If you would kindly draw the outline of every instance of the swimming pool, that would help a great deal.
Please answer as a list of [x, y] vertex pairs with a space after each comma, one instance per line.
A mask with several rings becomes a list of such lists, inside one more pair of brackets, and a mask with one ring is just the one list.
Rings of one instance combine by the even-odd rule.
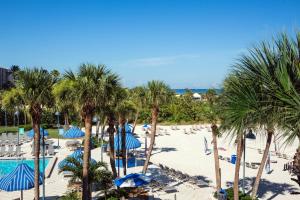
[[[32, 159], [19, 160], [15, 160], [11, 159], [12, 160], [6, 159], [8, 160], [0, 160], [0, 177], [4, 175], [9, 173], [15, 169], [18, 164], [22, 163], [22, 162], [27, 164], [32, 168], [34, 168], [34, 160]], [[43, 161], [44, 160], [40, 159], [40, 170], [42, 173], [43, 165]], [[50, 158], [45, 158], [45, 168], [46, 168], [49, 162]]]

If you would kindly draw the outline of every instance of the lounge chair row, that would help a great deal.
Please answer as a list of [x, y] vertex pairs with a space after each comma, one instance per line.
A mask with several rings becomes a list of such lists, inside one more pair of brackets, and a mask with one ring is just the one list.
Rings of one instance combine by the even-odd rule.
[[15, 145], [10, 145], [7, 147], [7, 151], [6, 149], [6, 145], [2, 145], [0, 148], [0, 157], [4, 157], [5, 156], [9, 157], [16, 156], [18, 157], [21, 156], [21, 147], [20, 145], [14, 146]]
[[[45, 155], [55, 155], [55, 151], [53, 145], [51, 144], [46, 148], [45, 146]], [[44, 155], [44, 151], [43, 146], [40, 146], [40, 155]], [[31, 155], [34, 155], [34, 146], [32, 146], [31, 151]]]
[[160, 169], [167, 175], [172, 177], [173, 178], [177, 179], [179, 181], [183, 182], [187, 182], [193, 185], [200, 187], [208, 187], [209, 185], [210, 184], [202, 180], [197, 177], [193, 176], [191, 176], [178, 170], [173, 169], [161, 164], [159, 164]]
[[[6, 134], [7, 133], [2, 133], [0, 139], [0, 144], [17, 144], [18, 140], [18, 136], [15, 134], [10, 133]], [[30, 142], [32, 139], [26, 135], [25, 134], [23, 135], [19, 135], [19, 143], [21, 143]]]
[[[259, 168], [256, 166], [259, 164], [255, 163], [250, 162], [252, 163], [246, 162], [245, 163], [246, 167], [254, 169], [255, 169]], [[220, 155], [219, 154], [219, 159], [222, 160], [226, 161], [230, 163], [231, 163], [231, 158], [229, 157], [224, 157]], [[243, 163], [244, 162], [241, 162], [241, 166]]]
[[171, 130], [181, 130], [177, 127], [179, 126], [174, 125], [176, 126], [171, 126]]

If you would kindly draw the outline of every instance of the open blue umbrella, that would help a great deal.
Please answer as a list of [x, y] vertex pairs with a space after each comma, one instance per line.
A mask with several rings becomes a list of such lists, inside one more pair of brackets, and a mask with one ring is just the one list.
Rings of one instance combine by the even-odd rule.
[[123, 188], [128, 187], [137, 187], [145, 185], [150, 183], [151, 182], [151, 178], [143, 174], [132, 173], [134, 174], [129, 174], [124, 177], [116, 179], [114, 182], [116, 186]]
[[[141, 147], [141, 142], [130, 133], [126, 133], [126, 141], [125, 143], [127, 151], [129, 149], [135, 149]], [[121, 134], [117, 134], [114, 139], [114, 148], [117, 150], [121, 150], [122, 144]]]
[[[40, 135], [42, 136], [44, 133], [44, 136], [48, 136], [49, 134], [50, 133], [46, 130], [42, 128], [40, 128]], [[31, 130], [27, 132], [28, 137], [32, 137], [30, 138], [34, 137], [34, 129], [31, 129]]]
[[[25, 163], [21, 163], [10, 173], [0, 178], [0, 190], [9, 191], [20, 191], [21, 189], [21, 199], [23, 199], [23, 190], [27, 190], [33, 188], [34, 186], [34, 170]], [[42, 174], [40, 174], [39, 180], [39, 184], [41, 185], [43, 181]]]
[[[78, 150], [74, 151], [71, 155], [67, 156], [70, 157], [74, 158], [80, 162], [81, 163], [83, 163], [83, 159], [82, 161], [83, 156], [83, 152], [81, 150]], [[71, 163], [69, 163], [67, 159], [63, 159], [65, 160], [60, 161], [58, 165], [59, 169], [61, 169], [65, 166], [67, 165], [71, 166], [75, 166]], [[90, 162], [95, 163], [96, 163], [96, 160], [92, 159], [91, 158]]]
[[62, 136], [65, 138], [80, 138], [84, 136], [86, 134], [77, 127], [72, 127], [66, 131]]

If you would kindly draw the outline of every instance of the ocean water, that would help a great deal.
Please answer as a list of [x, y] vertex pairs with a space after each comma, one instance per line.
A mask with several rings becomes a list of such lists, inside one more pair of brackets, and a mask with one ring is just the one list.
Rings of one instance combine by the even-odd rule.
[[[11, 172], [15, 169], [18, 164], [22, 163], [22, 162], [27, 164], [32, 168], [34, 168], [34, 161], [33, 159], [19, 160], [9, 159], [7, 160], [0, 160], [0, 177], [7, 174]], [[42, 172], [43, 161], [40, 157], [40, 171]], [[46, 168], [49, 162], [49, 158], [45, 158], [45, 168]]]
[[[188, 89], [190, 90], [194, 93], [204, 94], [209, 90], [207, 89]], [[172, 89], [174, 90], [176, 94], [180, 94], [181, 95], [185, 93], [186, 91], [186, 89]], [[218, 95], [219, 94], [222, 92], [222, 89], [215, 89]]]

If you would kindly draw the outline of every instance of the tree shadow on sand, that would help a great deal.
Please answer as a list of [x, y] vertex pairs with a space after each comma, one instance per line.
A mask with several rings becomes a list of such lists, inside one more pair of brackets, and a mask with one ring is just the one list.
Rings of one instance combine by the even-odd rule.
[[[283, 195], [287, 192], [291, 194], [296, 194], [299, 192], [300, 192], [299, 188], [298, 188], [293, 185], [285, 183], [277, 183], [271, 182], [265, 179], [261, 179], [259, 186], [259, 189], [257, 194], [258, 198], [259, 198], [271, 200], [278, 196], [279, 195]], [[252, 192], [252, 187], [256, 177], [248, 178], [249, 177], [245, 178], [245, 190], [249, 192], [246, 193], [249, 194]], [[232, 186], [233, 184], [233, 182], [226, 182], [227, 187], [228, 186]], [[240, 179], [240, 188], [242, 187], [243, 181], [244, 180]], [[266, 194], [268, 193], [272, 195], [266, 199]], [[299, 198], [300, 200], [300, 195]]]
[[158, 154], [164, 152], [168, 152], [177, 151], [177, 149], [173, 147], [163, 147], [161, 148], [153, 148], [153, 152], [154, 150], [155, 152], [151, 154], [153, 155]]

